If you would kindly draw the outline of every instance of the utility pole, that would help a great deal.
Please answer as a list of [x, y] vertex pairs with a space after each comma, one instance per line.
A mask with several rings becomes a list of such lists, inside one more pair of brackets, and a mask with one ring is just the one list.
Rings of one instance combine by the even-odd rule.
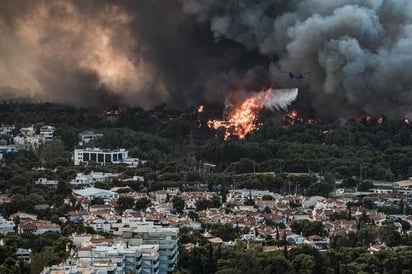
[[366, 169], [368, 167], [366, 166], [360, 166], [360, 181], [364, 180], [363, 179], [363, 169]]

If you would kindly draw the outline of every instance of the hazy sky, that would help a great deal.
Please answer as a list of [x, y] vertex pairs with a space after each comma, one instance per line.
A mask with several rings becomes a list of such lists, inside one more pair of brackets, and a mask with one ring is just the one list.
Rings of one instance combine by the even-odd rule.
[[[316, 111], [318, 115], [344, 116], [363, 110], [372, 114], [385, 114], [391, 116], [406, 116], [412, 111], [412, 78], [408, 69], [412, 64], [412, 0], [267, 0], [263, 1], [237, 0], [179, 0], [157, 1], [150, 0], [124, 1], [2, 0], [0, 5], [0, 94], [15, 96], [30, 94], [46, 100], [89, 106], [130, 105], [148, 108], [164, 103], [179, 107], [195, 106], [200, 103], [224, 103], [227, 98], [231, 100], [241, 99], [240, 94], [262, 90], [271, 86], [275, 88], [300, 88], [299, 101]], [[280, 71], [311, 72], [304, 80], [293, 80]]]

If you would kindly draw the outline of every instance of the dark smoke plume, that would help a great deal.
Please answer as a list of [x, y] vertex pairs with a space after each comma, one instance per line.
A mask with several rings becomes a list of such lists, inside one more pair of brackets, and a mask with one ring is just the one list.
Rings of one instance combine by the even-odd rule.
[[[156, 1], [151, 0], [123, 1], [5, 0], [0, 3], [0, 88], [30, 94], [49, 100], [89, 106], [136, 105], [148, 108], [164, 103], [174, 106], [186, 107], [202, 102], [224, 103], [226, 97], [235, 98], [234, 94], [261, 90], [267, 87], [300, 89], [299, 102], [313, 109], [320, 116], [346, 116], [362, 110], [372, 114], [384, 114], [388, 116], [404, 116], [412, 112], [412, 78], [408, 69], [412, 63], [412, 1], [408, 0], [255, 0], [178, 0]], [[311, 72], [304, 80], [292, 80], [280, 71]]]
[[361, 110], [374, 114], [385, 114], [391, 116], [408, 115], [411, 110], [412, 94], [412, 80], [409, 69], [412, 64], [412, 1], [406, 0], [336, 0], [332, 1], [314, 0], [287, 0], [253, 1], [244, 0], [232, 1], [182, 0], [185, 12], [194, 15], [201, 22], [208, 22], [216, 40], [227, 39], [233, 40], [252, 50], [258, 50], [261, 55], [276, 58], [269, 67], [269, 71], [281, 87], [292, 87], [297, 84], [297, 80], [290, 80], [279, 72], [284, 71], [311, 72], [310, 77], [300, 82], [305, 99], [321, 116], [338, 116], [348, 114]]

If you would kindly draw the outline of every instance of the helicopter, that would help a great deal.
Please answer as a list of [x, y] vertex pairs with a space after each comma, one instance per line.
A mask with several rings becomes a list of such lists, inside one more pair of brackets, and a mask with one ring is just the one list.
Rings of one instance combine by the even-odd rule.
[[304, 79], [307, 74], [310, 74], [310, 72], [298, 73], [290, 72], [286, 71], [282, 71], [282, 73], [287, 73], [290, 79], [295, 79], [299, 80]]

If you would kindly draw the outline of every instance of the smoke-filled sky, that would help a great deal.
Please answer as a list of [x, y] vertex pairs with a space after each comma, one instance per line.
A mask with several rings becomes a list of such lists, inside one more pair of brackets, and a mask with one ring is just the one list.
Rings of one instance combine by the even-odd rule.
[[[162, 103], [176, 107], [187, 107], [202, 103], [224, 103], [227, 98], [236, 98], [236, 94], [261, 90], [273, 86], [277, 88], [300, 88], [299, 102], [311, 108], [320, 116], [346, 116], [362, 110], [372, 114], [384, 114], [390, 116], [404, 116], [412, 113], [412, 80], [410, 68], [412, 64], [412, 0], [167, 0], [106, 1], [100, 0], [42, 0], [1, 0], [0, 8], [0, 96], [22, 96], [28, 94], [40, 99], [89, 106], [131, 105], [149, 108]], [[310, 72], [303, 80], [293, 80], [281, 71]]]

